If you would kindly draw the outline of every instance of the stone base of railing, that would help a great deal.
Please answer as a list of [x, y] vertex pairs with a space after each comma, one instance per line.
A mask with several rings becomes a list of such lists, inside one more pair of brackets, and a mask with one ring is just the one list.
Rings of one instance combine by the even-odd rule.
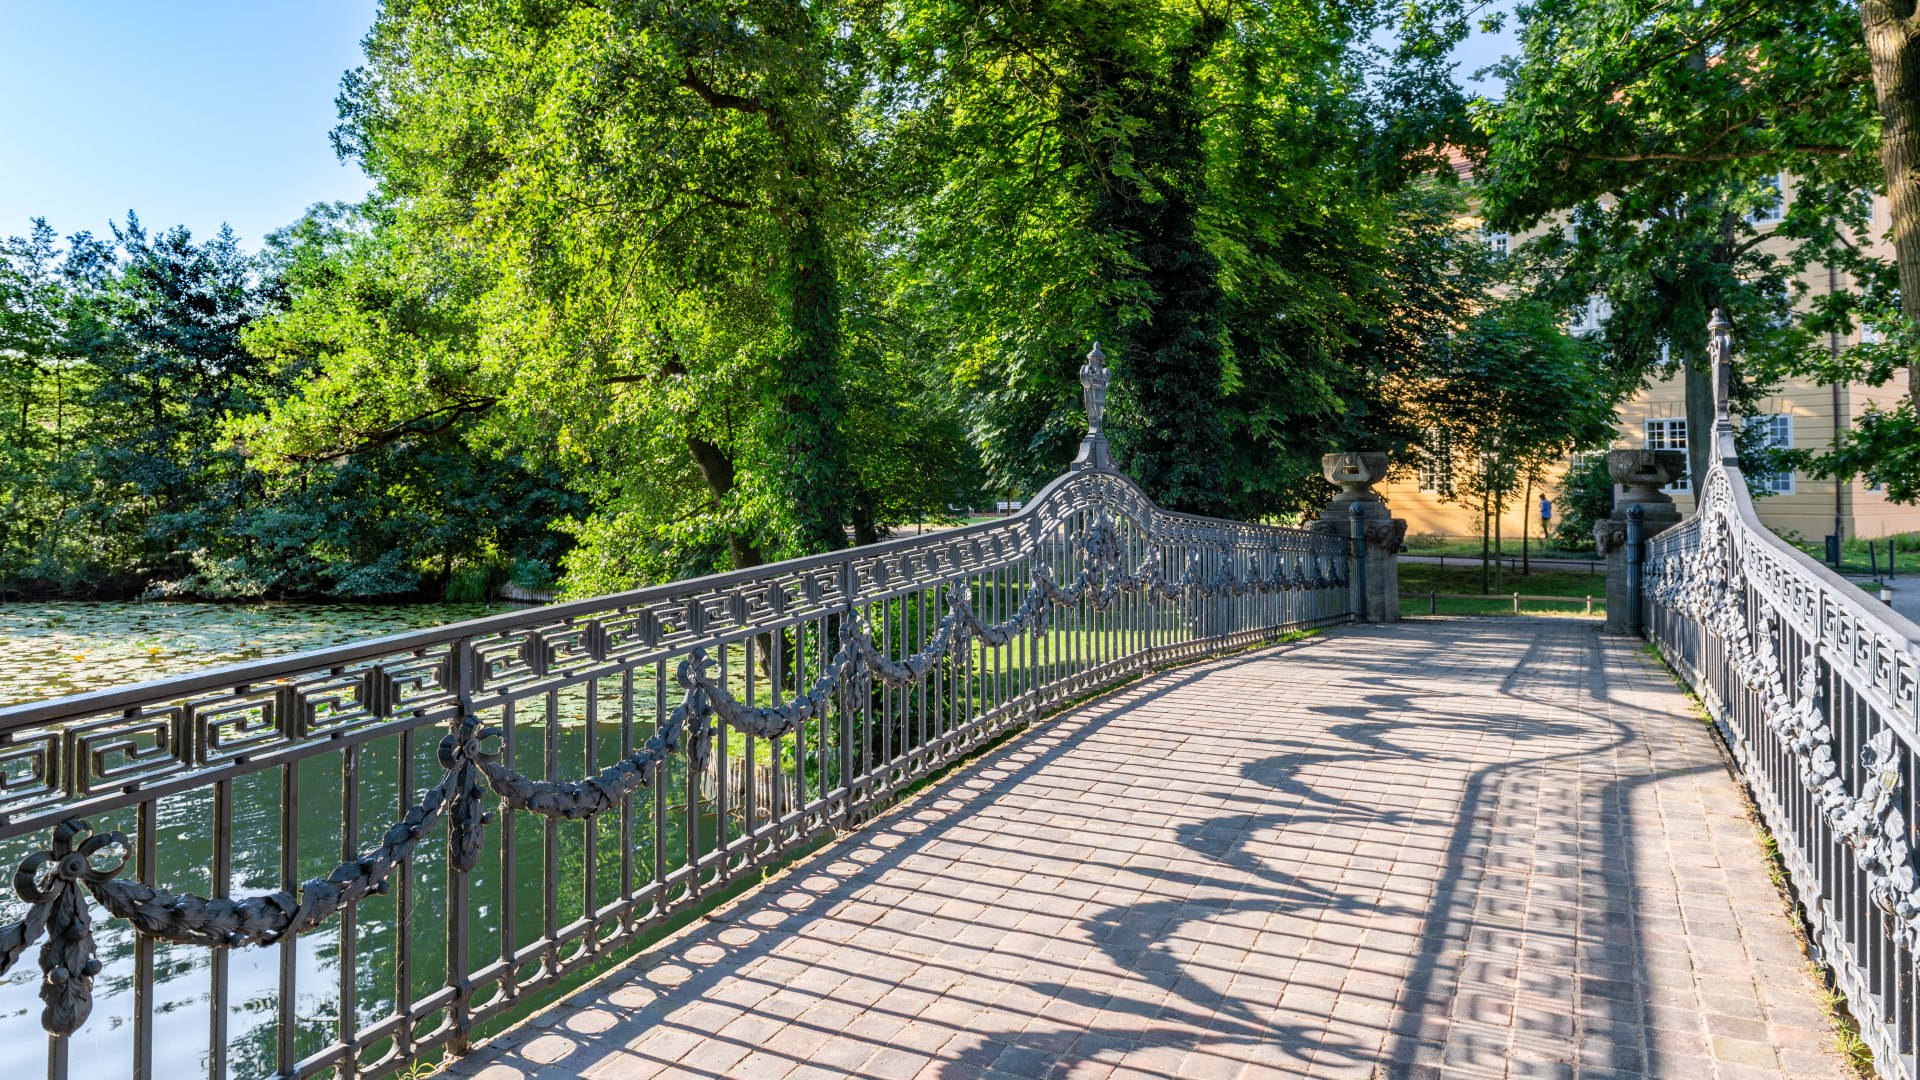
[[1334, 496], [1320, 518], [1308, 526], [1316, 531], [1346, 538], [1353, 537], [1353, 506], [1360, 506], [1363, 525], [1365, 616], [1368, 622], [1392, 622], [1400, 620], [1397, 556], [1407, 531], [1407, 520], [1393, 518], [1383, 499], [1371, 488], [1386, 476], [1390, 463], [1387, 455], [1375, 452], [1325, 454], [1322, 459], [1323, 475], [1344, 490]]

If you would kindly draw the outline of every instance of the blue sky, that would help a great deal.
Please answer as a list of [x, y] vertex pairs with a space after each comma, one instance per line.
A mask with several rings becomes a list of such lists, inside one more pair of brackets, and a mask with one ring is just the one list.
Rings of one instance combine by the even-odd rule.
[[370, 185], [356, 166], [339, 163], [328, 141], [339, 78], [360, 59], [359, 41], [374, 17], [375, 0], [0, 0], [0, 236], [23, 233], [33, 216], [44, 216], [59, 233], [101, 232], [132, 208], [150, 228], [183, 224], [204, 237], [228, 221], [248, 249], [316, 201], [360, 198]]
[[[337, 161], [326, 135], [337, 119], [333, 102], [341, 74], [361, 60], [359, 41], [374, 18], [375, 0], [0, 0], [0, 235], [23, 233], [33, 216], [44, 216], [61, 235], [86, 230], [101, 234], [131, 208], [153, 229], [183, 224], [203, 238], [228, 222], [249, 250], [316, 201], [359, 199], [370, 185], [356, 166]], [[1462, 79], [1514, 46], [1510, 31], [1493, 37], [1477, 34], [1456, 53]], [[1493, 92], [1493, 85], [1469, 84], [1477, 92]]]

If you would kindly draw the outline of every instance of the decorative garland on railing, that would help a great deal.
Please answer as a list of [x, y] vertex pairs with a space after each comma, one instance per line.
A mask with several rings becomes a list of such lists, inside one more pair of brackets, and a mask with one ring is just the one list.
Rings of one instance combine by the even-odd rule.
[[1103, 611], [1125, 592], [1171, 601], [1338, 588], [1347, 584], [1346, 569], [1299, 571], [1242, 579], [1229, 566], [1201, 581], [1199, 556], [1193, 556], [1177, 582], [1166, 577], [1157, 550], [1136, 573], [1124, 571], [1121, 538], [1102, 514], [1078, 538], [1085, 561], [1073, 584], [1061, 586], [1046, 563], [1036, 563], [1030, 588], [1011, 618], [987, 625], [974, 614], [966, 585], [944, 587], [947, 612], [919, 652], [895, 661], [878, 648], [866, 620], [851, 608], [839, 617], [839, 649], [810, 687], [779, 706], [761, 707], [740, 703], [712, 673], [715, 665], [704, 649], [694, 649], [676, 668], [684, 698], [639, 750], [590, 777], [574, 782], [539, 781], [508, 768], [484, 743], [503, 734], [470, 715], [459, 718], [440, 743], [437, 755], [445, 773], [372, 848], [292, 892], [283, 890], [237, 899], [176, 893], [119, 877], [132, 846], [122, 832], [94, 833], [88, 821], [70, 818], [55, 828], [51, 848], [25, 859], [15, 873], [15, 892], [31, 906], [24, 919], [0, 928], [0, 974], [7, 973], [31, 943], [46, 934], [40, 955], [44, 1028], [62, 1035], [77, 1031], [90, 1013], [92, 979], [99, 972], [85, 894], [150, 938], [216, 948], [272, 944], [315, 928], [335, 914], [389, 888], [391, 877], [441, 816], [447, 817], [450, 866], [469, 873], [480, 861], [484, 828], [493, 818], [481, 806], [489, 787], [507, 807], [552, 819], [585, 820], [614, 809], [638, 789], [650, 787], [667, 759], [684, 747], [691, 770], [703, 771], [709, 760], [716, 716], [736, 731], [771, 739], [795, 733], [811, 718], [825, 717], [836, 694], [871, 676], [895, 688], [911, 684], [977, 639], [989, 647], [1004, 645], [1022, 632], [1045, 633], [1053, 608], [1086, 603]]
[[1710, 490], [1699, 516], [1686, 526], [1700, 531], [1693, 554], [1666, 553], [1680, 546], [1681, 536], [1659, 546], [1649, 565], [1651, 598], [1700, 624], [1705, 631], [1723, 643], [1742, 683], [1759, 697], [1763, 723], [1791, 750], [1799, 780], [1812, 795], [1827, 825], [1855, 852], [1855, 865], [1866, 874], [1869, 898], [1890, 917], [1895, 941], [1908, 949], [1920, 944], [1920, 874], [1915, 873], [1906, 820], [1896, 805], [1901, 779], [1892, 729], [1884, 729], [1868, 741], [1859, 756], [1867, 778], [1859, 796], [1850, 793], [1834, 758], [1834, 734], [1823, 705], [1816, 652], [1809, 647], [1803, 655], [1797, 696], [1789, 693], [1779, 654], [1779, 630], [1773, 610], [1762, 609], [1758, 635], [1754, 634], [1741, 602], [1744, 569], [1733, 537], [1734, 517], [1724, 490], [1727, 476], [1717, 469], [1709, 477]]

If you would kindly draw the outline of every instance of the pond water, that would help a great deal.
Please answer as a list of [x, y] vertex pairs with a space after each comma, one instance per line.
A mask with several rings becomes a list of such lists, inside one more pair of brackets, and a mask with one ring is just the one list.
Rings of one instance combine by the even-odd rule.
[[238, 604], [171, 602], [52, 602], [0, 604], [0, 706], [163, 677], [203, 668], [344, 643], [380, 635], [474, 618], [506, 609], [504, 605], [467, 604], [362, 605], [273, 602]]
[[[36, 700], [468, 619], [506, 609], [500, 605], [413, 605], [209, 604], [167, 603], [21, 603], [0, 605], [0, 705]], [[364, 808], [356, 848], [371, 844], [403, 805], [392, 739], [368, 745], [356, 783], [345, 784], [335, 756], [311, 758], [299, 765], [299, 815], [315, 822], [298, 844], [301, 877], [324, 875], [343, 853], [338, 822], [344, 797]], [[94, 928], [104, 969], [96, 983], [93, 1016], [73, 1041], [71, 1074], [77, 1080], [107, 1080], [128, 1075], [134, 1010], [134, 939], [128, 927], [94, 907]], [[155, 957], [156, 1070], [159, 1075], [207, 1075], [210, 1066], [211, 950], [160, 946]], [[225, 1021], [233, 1043], [229, 1074], [238, 1077], [271, 1073], [280, 950], [232, 949]], [[279, 880], [281, 795], [276, 771], [244, 777], [233, 789], [232, 894], [272, 891]], [[210, 891], [212, 793], [199, 789], [159, 800], [156, 806], [162, 883], [204, 893]], [[45, 1075], [46, 1040], [39, 1028], [37, 944], [0, 983], [0, 1069], [11, 1075]], [[300, 977], [300, 1051], [313, 1051], [336, 1029], [335, 1002], [322, 988], [338, 984], [341, 958], [338, 927], [305, 936], [293, 947]], [[364, 904], [356, 965], [365, 973], [361, 1010], [370, 1020], [394, 999], [393, 957], [378, 949], [400, 931], [390, 898]], [[550, 841], [561, 900], [579, 906], [578, 876], [583, 856], [580, 830], [567, 830]], [[438, 844], [428, 846], [418, 868], [416, 902], [423, 919], [444, 903], [444, 864]], [[542, 838], [535, 829], [520, 847], [521, 879], [506, 887], [534, 911], [540, 907]], [[474, 878], [477, 917], [493, 917], [503, 882], [497, 855]], [[0, 873], [47, 844], [44, 834], [0, 840]], [[431, 759], [434, 739], [422, 739], [415, 755], [414, 793], [439, 772]], [[442, 961], [441, 935], [425, 932], [416, 958], [423, 970], [438, 973]], [[535, 723], [516, 733], [524, 752], [537, 758], [547, 747], [547, 725]], [[555, 729], [552, 748], [565, 760], [581, 757], [580, 731]], [[95, 828], [135, 830], [130, 811], [95, 816]], [[26, 907], [7, 891], [0, 899], [0, 922], [21, 918]]]

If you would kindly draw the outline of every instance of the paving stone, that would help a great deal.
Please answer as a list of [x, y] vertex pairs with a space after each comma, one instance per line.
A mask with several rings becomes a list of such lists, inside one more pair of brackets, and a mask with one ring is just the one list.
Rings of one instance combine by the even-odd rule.
[[1639, 649], [1570, 619], [1441, 619], [1338, 630], [1302, 643], [1161, 673], [1055, 719], [741, 901], [726, 921], [698, 922], [649, 958], [453, 1065], [453, 1075], [505, 1080], [567, 1074], [613, 1080], [663, 1076], [1033, 1078], [1565, 1077], [1838, 1078], [1847, 1075], [1738, 793], [1708, 732]]

